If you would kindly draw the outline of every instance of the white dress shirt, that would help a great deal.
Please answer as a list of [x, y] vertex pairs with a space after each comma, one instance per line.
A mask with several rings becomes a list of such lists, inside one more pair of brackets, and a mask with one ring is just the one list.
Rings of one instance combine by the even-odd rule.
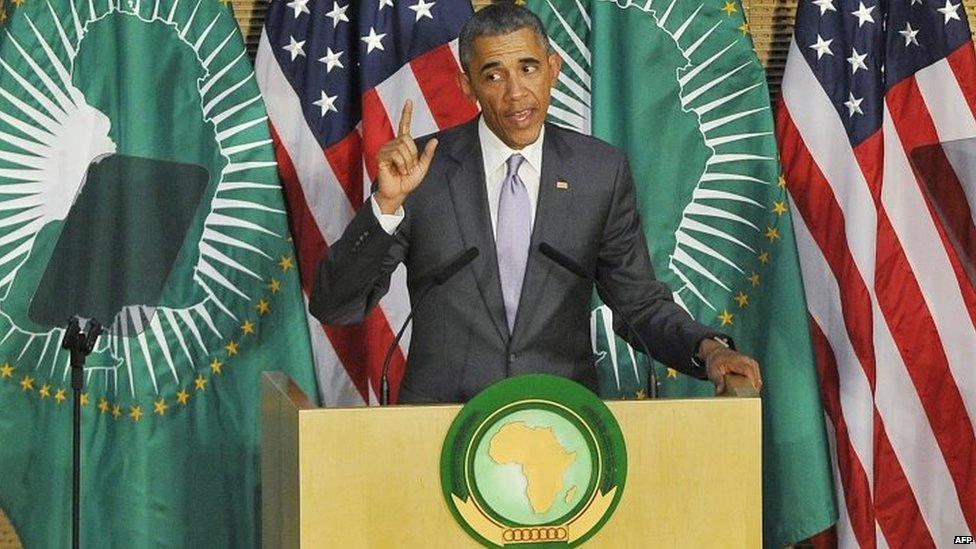
[[[518, 173], [527, 190], [533, 223], [537, 208], [541, 174], [543, 145], [545, 130], [544, 125], [536, 141], [520, 150], [511, 149], [489, 129], [481, 116], [478, 123], [478, 131], [484, 166], [486, 187], [493, 233], [497, 233], [497, 221], [498, 205], [501, 189], [507, 170], [507, 161], [510, 156], [517, 153], [525, 158], [519, 169]], [[374, 197], [370, 197], [373, 212], [382, 227], [388, 234], [392, 234], [403, 220], [404, 212], [401, 206], [394, 214], [383, 214]]]

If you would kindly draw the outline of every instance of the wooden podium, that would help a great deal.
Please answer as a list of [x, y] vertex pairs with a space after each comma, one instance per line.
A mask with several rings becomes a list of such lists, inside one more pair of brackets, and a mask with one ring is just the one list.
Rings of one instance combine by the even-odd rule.
[[[442, 442], [461, 405], [406, 406], [359, 408], [313, 408], [301, 390], [284, 373], [268, 372], [262, 379], [262, 543], [264, 548], [454, 548], [479, 546], [454, 520], [442, 496], [439, 467]], [[629, 548], [660, 547], [761, 547], [761, 411], [759, 398], [704, 398], [698, 399], [607, 401], [625, 437], [628, 457], [627, 480], [619, 506], [603, 528], [583, 547]]]

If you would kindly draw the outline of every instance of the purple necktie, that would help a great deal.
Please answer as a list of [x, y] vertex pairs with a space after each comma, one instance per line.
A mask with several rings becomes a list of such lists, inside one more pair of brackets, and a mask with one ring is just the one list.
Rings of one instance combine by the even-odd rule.
[[525, 159], [521, 154], [513, 154], [507, 161], [507, 173], [501, 189], [498, 205], [496, 236], [496, 246], [500, 278], [508, 325], [511, 333], [513, 329], [521, 292], [528, 256], [531, 234], [532, 215], [527, 189], [517, 172]]

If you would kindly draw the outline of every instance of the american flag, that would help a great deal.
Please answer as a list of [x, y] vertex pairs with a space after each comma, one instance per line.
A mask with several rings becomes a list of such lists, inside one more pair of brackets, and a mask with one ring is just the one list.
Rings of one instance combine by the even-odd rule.
[[[456, 40], [460, 29], [473, 10], [467, 0], [271, 0], [257, 55], [256, 76], [266, 103], [306, 297], [311, 288], [317, 265], [370, 194], [370, 183], [376, 176], [376, 154], [381, 145], [394, 137], [394, 128], [406, 98], [414, 102], [412, 126], [415, 137], [434, 132], [473, 118], [478, 110], [457, 87], [454, 77], [459, 69]], [[325, 327], [309, 316], [310, 330], [323, 400], [325, 405], [358, 405], [375, 402], [383, 358], [395, 332], [410, 310], [402, 264], [393, 276], [390, 291], [363, 324], [352, 327]], [[403, 373], [409, 332], [394, 355], [391, 378], [393, 396]]]
[[976, 180], [976, 59], [961, 0], [800, 0], [776, 119], [786, 183], [790, 195], [834, 461], [840, 518], [835, 531], [841, 546], [944, 546], [976, 530], [976, 291], [974, 287]]

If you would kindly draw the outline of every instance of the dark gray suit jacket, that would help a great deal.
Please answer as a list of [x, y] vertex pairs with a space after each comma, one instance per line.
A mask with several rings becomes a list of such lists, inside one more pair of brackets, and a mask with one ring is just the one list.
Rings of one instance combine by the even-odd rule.
[[[399, 391], [399, 402], [464, 402], [500, 378], [526, 373], [548, 373], [570, 378], [596, 390], [596, 376], [588, 332], [593, 284], [560, 267], [537, 251], [543, 241], [578, 261], [611, 292], [620, 309], [614, 331], [639, 348], [619, 319], [622, 313], [630, 316], [657, 360], [687, 374], [704, 379], [706, 373], [691, 361], [699, 341], [716, 333], [699, 324], [673, 301], [669, 288], [655, 280], [635, 200], [634, 185], [625, 154], [604, 142], [551, 124], [546, 127], [539, 194], [526, 274], [513, 333], [508, 331], [500, 283], [476, 119], [435, 135], [440, 143], [425, 181], [404, 202], [405, 217], [393, 236], [385, 233], [368, 204], [360, 210], [319, 266], [310, 302], [310, 312], [325, 323], [346, 324], [361, 322], [388, 289], [391, 273], [400, 262], [406, 263], [408, 286], [412, 303], [427, 284], [431, 274], [474, 245], [481, 255], [442, 286], [434, 289], [415, 313], [408, 366]], [[568, 189], [557, 188], [556, 181], [568, 182]]]

